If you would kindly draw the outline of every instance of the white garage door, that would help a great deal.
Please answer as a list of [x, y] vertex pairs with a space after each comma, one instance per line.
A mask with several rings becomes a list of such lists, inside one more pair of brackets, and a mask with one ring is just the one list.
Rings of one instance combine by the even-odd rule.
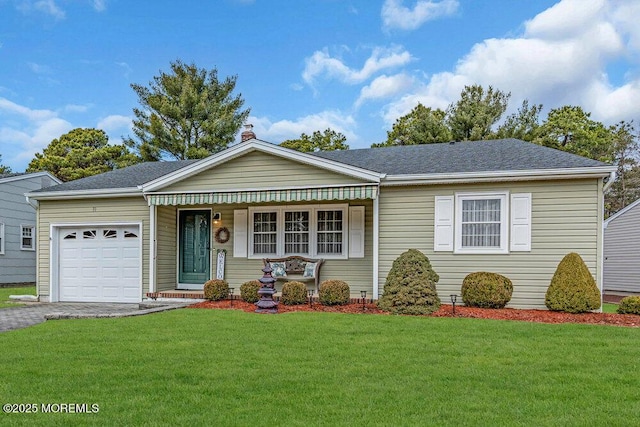
[[59, 300], [70, 302], [141, 302], [141, 277], [140, 234], [138, 225], [122, 226], [112, 226], [64, 228], [59, 229]]

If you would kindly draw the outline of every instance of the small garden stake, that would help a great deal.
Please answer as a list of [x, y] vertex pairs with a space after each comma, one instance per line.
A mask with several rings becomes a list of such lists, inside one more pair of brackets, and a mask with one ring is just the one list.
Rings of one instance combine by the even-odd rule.
[[361, 291], [362, 303], [362, 309], [363, 313], [365, 311], [365, 307], [366, 297], [367, 292], [368, 291], [365, 290]]
[[452, 313], [455, 317], [455, 306], [457, 298], [457, 295], [455, 294], [451, 294], [450, 296], [452, 304]]

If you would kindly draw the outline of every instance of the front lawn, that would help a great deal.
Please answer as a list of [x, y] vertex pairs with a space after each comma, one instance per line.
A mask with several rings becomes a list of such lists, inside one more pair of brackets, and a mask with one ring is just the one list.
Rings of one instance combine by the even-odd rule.
[[0, 386], [3, 403], [68, 404], [99, 404], [99, 412], [90, 414], [0, 414], [0, 424], [57, 425], [89, 424], [102, 425], [538, 425], [630, 425], [640, 418], [640, 389], [637, 385], [637, 371], [640, 358], [640, 329], [567, 324], [558, 325], [473, 319], [319, 313], [295, 313], [264, 315], [227, 310], [184, 309], [133, 318], [51, 321], [29, 328], [0, 334], [0, 362], [5, 368]]
[[8, 299], [10, 295], [36, 295], [36, 291], [35, 286], [21, 287], [0, 287], [0, 308], [10, 307], [22, 305], [22, 303], [12, 302]]

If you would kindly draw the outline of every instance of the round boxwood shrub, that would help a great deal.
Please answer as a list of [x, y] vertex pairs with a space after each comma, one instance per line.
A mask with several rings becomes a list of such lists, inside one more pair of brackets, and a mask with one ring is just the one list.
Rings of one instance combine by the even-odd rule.
[[581, 257], [576, 253], [569, 253], [562, 259], [557, 268], [546, 293], [545, 300], [545, 304], [549, 310], [573, 313], [579, 313], [586, 312], [598, 309], [601, 304], [601, 296], [595, 281], [588, 268]]
[[409, 314], [414, 315], [429, 314], [437, 310], [441, 303], [435, 287], [440, 277], [433, 270], [429, 260], [423, 253], [415, 249], [410, 249], [402, 254], [393, 262], [392, 267], [387, 276], [382, 295], [378, 302], [380, 308], [395, 314]]
[[240, 288], [241, 298], [244, 302], [253, 303], [257, 302], [260, 298], [258, 292], [261, 286], [260, 282], [257, 280], [254, 280], [243, 283]]
[[228, 296], [228, 282], [225, 280], [217, 279], [213, 279], [208, 281], [204, 285], [204, 297], [209, 300], [214, 301], [218, 301], [224, 299]]
[[469, 274], [464, 278], [461, 291], [462, 300], [466, 306], [485, 308], [504, 308], [507, 303], [511, 300], [513, 289], [512, 281], [506, 277], [496, 273], [486, 272], [475, 272]]
[[284, 283], [280, 299], [281, 302], [286, 305], [292, 305], [303, 304], [307, 302], [307, 288], [305, 284], [301, 282], [297, 281], [289, 281]]
[[628, 296], [621, 300], [617, 309], [617, 313], [624, 314], [633, 314], [640, 315], [640, 296]]
[[350, 297], [350, 288], [346, 282], [339, 280], [325, 280], [320, 284], [319, 291], [319, 300], [322, 305], [344, 305], [349, 303]]

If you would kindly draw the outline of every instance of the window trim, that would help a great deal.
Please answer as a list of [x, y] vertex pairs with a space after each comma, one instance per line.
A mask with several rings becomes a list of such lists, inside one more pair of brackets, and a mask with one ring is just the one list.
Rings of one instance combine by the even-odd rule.
[[[21, 224], [20, 227], [20, 250], [25, 251], [35, 251], [35, 245], [36, 247], [35, 240], [36, 237], [35, 232], [35, 227], [34, 225], [26, 224]], [[24, 237], [25, 238], [24, 234], [24, 230], [25, 230], [30, 228], [31, 232], [31, 236], [30, 234], [31, 242], [31, 246], [24, 246], [23, 241]]]
[[[467, 254], [509, 254], [509, 238], [508, 234], [510, 221], [509, 208], [509, 191], [497, 191], [495, 192], [473, 192], [455, 193], [454, 236], [454, 253]], [[463, 201], [468, 200], [486, 200], [489, 199], [499, 199], [501, 208], [500, 223], [500, 247], [462, 247], [462, 213]]]
[[0, 222], [0, 255], [4, 255], [5, 253], [5, 224], [2, 222]]
[[[267, 258], [284, 257], [297, 255], [312, 258], [335, 259], [349, 259], [349, 220], [348, 216], [349, 204], [316, 204], [313, 205], [256, 206], [248, 208], [248, 259], [260, 259]], [[320, 211], [342, 211], [342, 252], [340, 255], [325, 254], [319, 254], [317, 250], [317, 213]], [[284, 213], [290, 211], [305, 211], [309, 212], [309, 221], [310, 225], [309, 236], [309, 253], [303, 254], [299, 254], [295, 253], [285, 254], [285, 217]], [[258, 253], [254, 253], [254, 213], [268, 213], [276, 211], [276, 253], [268, 254]]]

